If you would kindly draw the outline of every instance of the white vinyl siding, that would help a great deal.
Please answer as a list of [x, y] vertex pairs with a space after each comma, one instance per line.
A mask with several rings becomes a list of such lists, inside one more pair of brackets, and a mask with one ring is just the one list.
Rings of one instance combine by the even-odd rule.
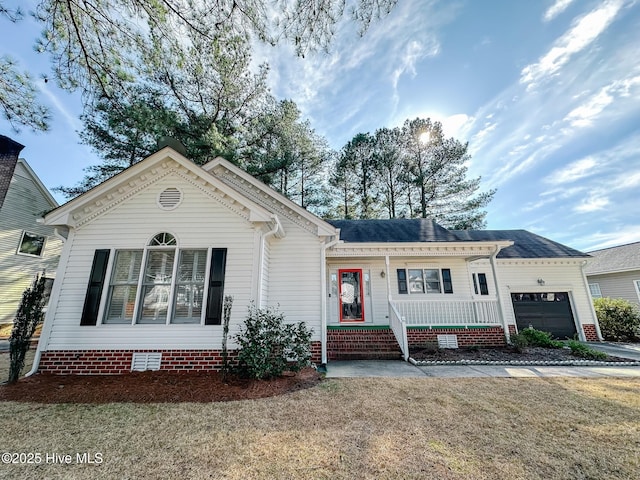
[[[62, 241], [54, 235], [54, 228], [37, 223], [36, 219], [40, 218], [43, 213], [55, 207], [39, 188], [38, 183], [24, 166], [21, 159], [17, 164], [12, 180], [0, 212], [0, 283], [0, 324], [9, 323], [13, 321], [24, 290], [31, 285], [34, 276], [46, 270], [46, 277], [55, 277], [56, 268], [62, 247]], [[45, 244], [40, 256], [18, 254], [18, 251], [24, 231], [45, 237]], [[66, 234], [65, 229], [60, 230]]]
[[[246, 316], [249, 303], [255, 297], [257, 284], [253, 280], [255, 228], [253, 224], [178, 176], [169, 175], [75, 231], [70, 241], [71, 253], [66, 267], [65, 280], [61, 286], [47, 349], [118, 349], [221, 348], [222, 327], [189, 324], [151, 325], [114, 325], [80, 326], [80, 319], [95, 249], [129, 250], [143, 247], [160, 231], [168, 231], [175, 235], [179, 249], [227, 248], [227, 257], [224, 294], [234, 296], [229, 339], [233, 337]], [[183, 194], [183, 201], [175, 210], [163, 211], [156, 204], [158, 193], [169, 187], [179, 187]], [[106, 284], [103, 293], [103, 305], [106, 301]], [[235, 345], [232, 340], [228, 347]]]
[[603, 297], [620, 298], [634, 303], [640, 306], [640, 299], [636, 285], [636, 281], [640, 280], [640, 270], [626, 272], [596, 275], [588, 275], [588, 284], [598, 283]]

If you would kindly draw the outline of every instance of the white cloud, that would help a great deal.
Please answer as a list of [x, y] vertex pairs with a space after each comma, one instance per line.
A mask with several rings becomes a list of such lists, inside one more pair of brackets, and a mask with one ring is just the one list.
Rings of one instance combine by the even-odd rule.
[[622, 0], [613, 0], [608, 2], [579, 19], [572, 28], [559, 38], [550, 50], [535, 63], [526, 66], [521, 72], [520, 82], [527, 85], [528, 90], [533, 88], [546, 78], [558, 73], [561, 68], [570, 61], [571, 57], [585, 48], [601, 35], [613, 21], [623, 5]]
[[547, 22], [552, 20], [566, 10], [569, 6], [575, 0], [556, 0], [556, 2], [547, 9], [543, 17], [544, 21]]
[[569, 164], [561, 168], [554, 171], [544, 179], [545, 182], [556, 185], [561, 184], [570, 183], [588, 176], [594, 173], [594, 169], [598, 164], [594, 157], [588, 157]]
[[604, 210], [610, 203], [609, 199], [606, 197], [591, 197], [584, 201], [580, 204], [574, 207], [574, 212], [579, 213], [588, 213], [600, 210]]
[[605, 87], [596, 95], [580, 106], [572, 110], [563, 120], [567, 122], [573, 127], [587, 127], [592, 125], [595, 118], [599, 116], [602, 111], [614, 101], [614, 97], [608, 93], [608, 89]]
[[584, 251], [591, 251], [640, 241], [640, 224], [632, 225], [627, 225], [622, 229], [616, 229], [616, 231], [608, 232], [597, 232], [587, 237], [582, 240]]
[[393, 71], [390, 78], [393, 89], [393, 97], [396, 104], [399, 100], [398, 83], [402, 75], [407, 74], [413, 76], [417, 75], [415, 67], [417, 62], [427, 57], [438, 55], [440, 48], [439, 43], [433, 38], [429, 45], [425, 45], [424, 43], [414, 40], [409, 41], [404, 47], [403, 52], [399, 59], [399, 63]]
[[35, 83], [39, 89], [49, 100], [59, 112], [60, 112], [71, 129], [74, 131], [80, 130], [81, 126], [79, 119], [75, 117], [65, 105], [51, 90], [44, 81], [40, 80]]

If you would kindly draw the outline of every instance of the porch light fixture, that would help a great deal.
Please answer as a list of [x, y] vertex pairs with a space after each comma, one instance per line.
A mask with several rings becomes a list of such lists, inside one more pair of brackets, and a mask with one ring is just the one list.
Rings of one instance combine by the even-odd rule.
[[381, 278], [385, 278], [386, 274], [384, 270], [380, 272], [380, 274]]
[[545, 284], [545, 283], [544, 279], [540, 278], [538, 278], [537, 281], [538, 284], [542, 286], [546, 285]]

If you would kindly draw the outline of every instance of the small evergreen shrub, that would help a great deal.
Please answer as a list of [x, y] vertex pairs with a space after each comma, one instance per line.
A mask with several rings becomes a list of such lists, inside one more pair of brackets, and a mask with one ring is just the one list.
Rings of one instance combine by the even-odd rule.
[[223, 327], [222, 350], [222, 375], [225, 380], [230, 370], [230, 365], [228, 353], [228, 337], [230, 320], [231, 312], [233, 301], [233, 296], [228, 295], [224, 297], [223, 306]]
[[272, 308], [260, 309], [252, 305], [241, 331], [235, 338], [240, 348], [237, 359], [240, 373], [251, 378], [263, 379], [281, 376], [286, 371], [298, 371], [311, 364], [311, 340], [312, 330], [308, 329], [305, 323], [289, 324], [285, 323], [283, 314]]
[[564, 343], [560, 341], [553, 339], [551, 334], [543, 331], [537, 330], [531, 327], [529, 327], [520, 331], [519, 335], [522, 335], [526, 340], [528, 346], [536, 347], [553, 348], [560, 348], [564, 347]]
[[522, 353], [525, 349], [525, 348], [529, 346], [529, 342], [526, 336], [521, 333], [511, 334], [510, 339], [511, 344], [518, 353]]
[[637, 341], [640, 336], [640, 313], [635, 305], [630, 302], [623, 299], [603, 298], [595, 298], [594, 305], [603, 339], [613, 341]]
[[607, 359], [608, 355], [603, 352], [595, 350], [588, 346], [575, 340], [567, 340], [567, 345], [571, 349], [572, 355], [582, 358], [592, 360], [603, 360]]
[[30, 341], [38, 325], [43, 321], [44, 315], [43, 311], [46, 299], [45, 294], [45, 290], [46, 280], [43, 273], [40, 277], [37, 274], [31, 286], [24, 291], [22, 297], [16, 316], [9, 340], [10, 346], [10, 361], [8, 383], [15, 383], [18, 379], [24, 367], [25, 357], [30, 345]]

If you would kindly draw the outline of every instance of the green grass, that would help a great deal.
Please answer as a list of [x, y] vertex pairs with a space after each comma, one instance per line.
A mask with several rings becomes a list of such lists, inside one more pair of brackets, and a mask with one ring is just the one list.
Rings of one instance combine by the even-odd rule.
[[635, 379], [598, 378], [406, 379], [385, 378], [381, 379], [330, 379], [311, 389], [269, 399], [210, 404], [110, 404], [100, 405], [68, 404], [49, 405], [7, 402], [0, 405], [0, 426], [3, 452], [33, 452], [69, 454], [101, 452], [104, 462], [100, 465], [0, 465], [0, 477], [27, 479], [53, 478], [76, 479], [111, 478], [158, 479], [162, 478], [281, 479], [315, 478], [338, 479], [432, 478], [443, 479], [622, 479], [637, 478], [640, 471], [640, 382]]

